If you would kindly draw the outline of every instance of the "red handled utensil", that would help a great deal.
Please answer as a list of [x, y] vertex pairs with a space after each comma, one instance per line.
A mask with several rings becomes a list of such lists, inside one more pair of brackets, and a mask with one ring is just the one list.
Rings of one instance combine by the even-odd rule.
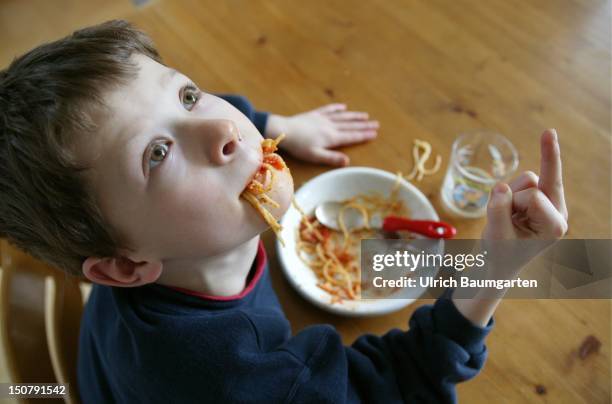
[[457, 232], [455, 227], [447, 223], [428, 220], [414, 220], [396, 216], [388, 216], [384, 218], [382, 225], [382, 229], [389, 232], [401, 231], [402, 230], [409, 231], [423, 235], [432, 238], [441, 238], [448, 239], [454, 237]]
[[[416, 220], [395, 216], [388, 216], [381, 220], [380, 216], [376, 215], [369, 219], [369, 227], [376, 229], [381, 229], [388, 232], [394, 232], [402, 230], [408, 231], [436, 239], [442, 238], [446, 239], [451, 238], [456, 235], [456, 228], [447, 223], [428, 220]], [[315, 208], [315, 216], [320, 223], [329, 228], [336, 230], [341, 230], [338, 221], [339, 214], [342, 207], [341, 202], [323, 202]], [[343, 213], [343, 220], [345, 225], [348, 230], [364, 228], [366, 224], [363, 215], [358, 209], [352, 208], [346, 208]]]

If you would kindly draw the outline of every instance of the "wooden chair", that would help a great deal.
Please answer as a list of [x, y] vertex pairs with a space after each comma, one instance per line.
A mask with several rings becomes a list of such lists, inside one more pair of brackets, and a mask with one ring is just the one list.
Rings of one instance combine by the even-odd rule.
[[[0, 245], [0, 342], [4, 348], [9, 376], [12, 383], [68, 383], [70, 395], [65, 401], [71, 403], [79, 403], [76, 373], [79, 327], [84, 301], [79, 279], [66, 274], [29, 256], [2, 239]], [[41, 403], [41, 399], [24, 399], [23, 402]], [[49, 402], [58, 402], [49, 398]]]

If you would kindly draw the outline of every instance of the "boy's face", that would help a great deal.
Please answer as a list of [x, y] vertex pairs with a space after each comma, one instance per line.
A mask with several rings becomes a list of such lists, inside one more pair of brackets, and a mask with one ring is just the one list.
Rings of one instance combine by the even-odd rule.
[[[135, 55], [139, 70], [137, 77], [128, 84], [110, 92], [105, 100], [110, 109], [96, 136], [76, 143], [77, 156], [89, 163], [92, 169], [87, 175], [88, 182], [97, 199], [104, 217], [134, 252], [127, 257], [136, 261], [207, 257], [227, 251], [253, 238], [268, 227], [260, 216], [240, 195], [262, 162], [261, 135], [248, 118], [224, 100], [199, 90], [185, 76], [141, 55]], [[288, 207], [293, 190], [292, 177], [286, 172], [279, 175], [271, 195], [282, 207], [270, 210], [277, 219]]]

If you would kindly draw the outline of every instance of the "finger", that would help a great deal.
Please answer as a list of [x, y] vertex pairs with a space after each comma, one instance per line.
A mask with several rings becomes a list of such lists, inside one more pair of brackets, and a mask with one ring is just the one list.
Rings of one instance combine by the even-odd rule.
[[349, 164], [349, 159], [347, 155], [341, 152], [322, 148], [314, 148], [309, 152], [308, 160], [315, 163], [326, 164], [336, 166], [345, 166]]
[[377, 137], [377, 131], [373, 130], [366, 130], [364, 131], [345, 131], [339, 132], [335, 139], [334, 139], [332, 147], [342, 146], [347, 145], [359, 143], [371, 140]]
[[529, 188], [514, 194], [513, 199], [513, 209], [521, 217], [526, 218], [526, 222], [529, 228], [537, 233], [542, 238], [560, 238], [567, 232], [567, 223], [563, 216], [552, 203], [548, 196], [536, 188]]
[[322, 113], [331, 113], [339, 111], [343, 111], [347, 108], [346, 104], [338, 103], [333, 103], [335, 104], [330, 104], [317, 108], [316, 111], [318, 111]]
[[562, 178], [562, 167], [558, 137], [555, 129], [548, 129], [541, 135], [541, 163], [539, 184], [538, 187], [550, 200], [559, 212], [565, 217], [567, 217], [567, 211], [564, 196], [564, 192]]
[[363, 121], [369, 119], [369, 114], [365, 112], [345, 111], [344, 112], [340, 111], [341, 112], [337, 112], [329, 114], [329, 118], [335, 121]]
[[365, 122], [336, 122], [335, 125], [337, 129], [342, 130], [353, 131], [358, 130], [379, 129], [379, 121], [367, 121]]
[[520, 176], [516, 178], [508, 184], [513, 192], [514, 193], [530, 188], [537, 188], [539, 179], [538, 175], [531, 171], [524, 171]]
[[515, 237], [514, 226], [512, 222], [512, 192], [510, 188], [507, 184], [500, 182], [492, 189], [490, 199], [487, 206], [487, 225], [489, 237], [495, 239], [506, 239]]

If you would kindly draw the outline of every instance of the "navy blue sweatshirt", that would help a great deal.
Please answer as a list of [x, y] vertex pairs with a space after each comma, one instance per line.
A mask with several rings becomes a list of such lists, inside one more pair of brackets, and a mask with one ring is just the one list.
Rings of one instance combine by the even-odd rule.
[[330, 325], [310, 326], [292, 337], [290, 327], [271, 286], [263, 246], [261, 242], [245, 288], [239, 295], [227, 297], [208, 296], [182, 289], [153, 284], [134, 288], [118, 288], [94, 285], [82, 318], [79, 346], [78, 383], [83, 403], [162, 403], [245, 402], [274, 403], [281, 402], [314, 403], [379, 402], [456, 403], [455, 384], [474, 377], [483, 366], [487, 353], [484, 340], [493, 326], [493, 319], [484, 329], [473, 325], [459, 313], [450, 299], [452, 291], [448, 291], [432, 305], [419, 307], [410, 318], [408, 331], [392, 330], [383, 336], [363, 335], [350, 346], [343, 346], [340, 336]]

